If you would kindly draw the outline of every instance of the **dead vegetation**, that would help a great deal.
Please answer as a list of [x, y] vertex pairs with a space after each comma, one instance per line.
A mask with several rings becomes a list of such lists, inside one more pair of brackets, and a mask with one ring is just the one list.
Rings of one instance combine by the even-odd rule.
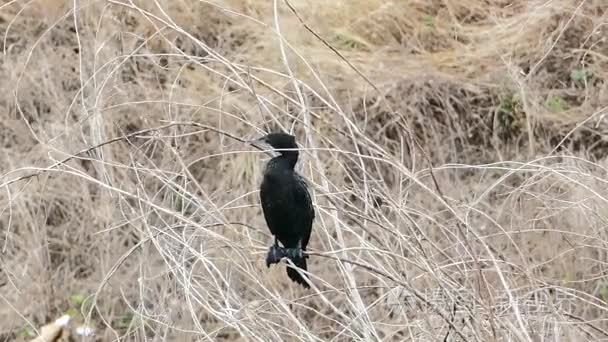
[[[607, 255], [606, 108], [608, 101], [608, 13], [604, 0], [494, 1], [354, 1], [329, 3], [300, 1], [5, 1], [0, 7], [2, 46], [0, 97], [0, 207], [0, 340], [27, 340], [36, 335], [35, 329], [69, 312], [74, 323], [95, 327], [96, 340], [424, 340], [595, 340], [608, 338], [606, 265]], [[300, 169], [315, 187], [316, 219], [311, 244], [310, 276], [316, 288], [308, 292], [291, 285], [280, 268], [265, 269], [263, 256], [270, 241], [259, 207], [257, 191], [264, 156], [231, 136], [246, 140], [278, 128], [295, 132], [306, 153]]]

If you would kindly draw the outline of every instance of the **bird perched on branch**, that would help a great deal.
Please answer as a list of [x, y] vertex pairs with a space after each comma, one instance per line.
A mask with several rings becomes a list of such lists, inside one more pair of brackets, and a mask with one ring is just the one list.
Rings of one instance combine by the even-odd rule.
[[[271, 133], [251, 143], [261, 149], [270, 150], [274, 157], [267, 163], [260, 189], [260, 197], [264, 216], [270, 231], [275, 237], [274, 244], [270, 247], [266, 260], [267, 267], [278, 262], [285, 256], [295, 265], [303, 270], [307, 270], [306, 256], [304, 254], [310, 238], [315, 213], [305, 179], [294, 170], [299, 154], [294, 136], [284, 133]], [[287, 271], [288, 276], [291, 280], [309, 288], [309, 284], [296, 269], [288, 266]], [[283, 246], [279, 246], [279, 241]]]

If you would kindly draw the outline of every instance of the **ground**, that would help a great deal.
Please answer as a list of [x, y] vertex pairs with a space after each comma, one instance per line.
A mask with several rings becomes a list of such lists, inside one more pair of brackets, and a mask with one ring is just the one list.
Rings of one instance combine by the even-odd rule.
[[[335, 1], [227, 1], [17, 0], [0, 4], [1, 57], [0, 62], [0, 314], [0, 340], [30, 340], [41, 326], [69, 313], [72, 317], [68, 334], [75, 336], [78, 325], [95, 329], [93, 340], [208, 340], [460, 341], [545, 340], [578, 341], [608, 339], [606, 266], [608, 239], [607, 124], [608, 98], [608, 8], [603, 0], [493, 1], [489, 0]], [[277, 129], [294, 133], [303, 150], [298, 169], [311, 184], [316, 211], [308, 265], [313, 286], [309, 291], [290, 282], [282, 264], [266, 269], [265, 253], [272, 242], [259, 206], [258, 189], [267, 157], [245, 142]]]

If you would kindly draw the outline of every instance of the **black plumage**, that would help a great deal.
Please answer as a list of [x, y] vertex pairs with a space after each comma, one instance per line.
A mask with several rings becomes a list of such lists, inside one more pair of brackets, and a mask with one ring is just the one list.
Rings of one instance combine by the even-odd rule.
[[[312, 229], [312, 225], [315, 215], [311, 198], [305, 180], [294, 170], [299, 154], [294, 136], [283, 133], [272, 133], [256, 141], [268, 144], [278, 154], [267, 163], [260, 189], [260, 198], [264, 216], [270, 231], [275, 236], [275, 242], [270, 248], [266, 261], [268, 267], [272, 264], [279, 262], [282, 257], [286, 257], [303, 270], [307, 270], [306, 258], [304, 253], [308, 244]], [[287, 267], [287, 273], [290, 279], [308, 288], [309, 284], [293, 267]], [[279, 241], [284, 247], [278, 246]]]

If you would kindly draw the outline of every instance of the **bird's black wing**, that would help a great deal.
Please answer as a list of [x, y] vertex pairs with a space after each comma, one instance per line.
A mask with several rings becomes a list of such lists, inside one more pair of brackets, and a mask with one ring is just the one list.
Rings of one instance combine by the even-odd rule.
[[295, 202], [300, 209], [300, 214], [298, 218], [301, 224], [300, 231], [302, 242], [302, 248], [306, 249], [311, 234], [313, 221], [315, 217], [315, 213], [311, 197], [308, 189], [308, 185], [305, 179], [296, 173], [296, 185], [294, 188], [294, 198]]
[[279, 172], [271, 167], [265, 176], [260, 189], [260, 198], [263, 211], [266, 221], [270, 231], [285, 247], [293, 248], [300, 244], [304, 249], [307, 246], [310, 236], [315, 213], [312, 205], [312, 201], [305, 180], [295, 172]]

